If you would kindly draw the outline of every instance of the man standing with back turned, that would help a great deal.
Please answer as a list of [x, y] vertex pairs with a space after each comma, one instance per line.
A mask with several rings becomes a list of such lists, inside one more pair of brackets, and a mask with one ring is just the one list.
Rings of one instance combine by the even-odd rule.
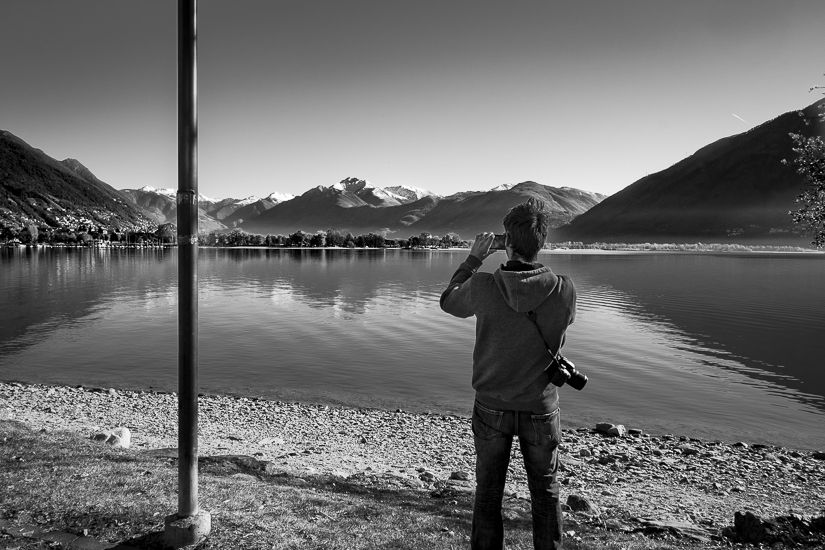
[[472, 385], [476, 392], [472, 421], [476, 458], [476, 488], [472, 526], [471, 547], [475, 550], [503, 548], [502, 501], [513, 437], [518, 436], [526, 470], [531, 497], [534, 549], [557, 549], [562, 547], [562, 519], [557, 476], [561, 435], [557, 387], [550, 382], [552, 372], [546, 369], [563, 344], [566, 330], [575, 318], [576, 292], [571, 280], [536, 262], [537, 255], [547, 236], [549, 217], [541, 200], [532, 199], [509, 210], [503, 221], [508, 261], [493, 273], [477, 273], [483, 262], [492, 252], [493, 233], [482, 233], [477, 236], [468, 256], [452, 277], [440, 300], [441, 309], [457, 317], [476, 316], [476, 334], [473, 361]]

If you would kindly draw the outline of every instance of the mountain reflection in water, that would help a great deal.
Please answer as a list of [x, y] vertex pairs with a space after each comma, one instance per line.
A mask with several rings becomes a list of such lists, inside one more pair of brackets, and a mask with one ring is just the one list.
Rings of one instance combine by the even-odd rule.
[[[586, 425], [603, 420], [641, 427], [647, 431], [790, 445], [801, 448], [821, 447], [825, 440], [821, 427], [825, 406], [825, 381], [818, 371], [825, 348], [823, 339], [825, 290], [821, 282], [825, 256], [818, 254], [734, 254], [551, 252], [538, 259], [557, 272], [572, 276], [579, 294], [579, 312], [564, 351], [591, 380], [583, 392], [562, 388], [563, 420], [569, 424]], [[201, 249], [199, 256], [199, 366], [201, 391], [259, 395], [264, 397], [467, 414], [472, 404], [470, 383], [474, 321], [454, 318], [439, 311], [438, 297], [467, 251]], [[5, 250], [0, 253], [0, 379], [175, 390], [177, 370], [177, 251], [42, 250]], [[482, 270], [493, 271], [505, 258], [500, 252], [489, 258]]]

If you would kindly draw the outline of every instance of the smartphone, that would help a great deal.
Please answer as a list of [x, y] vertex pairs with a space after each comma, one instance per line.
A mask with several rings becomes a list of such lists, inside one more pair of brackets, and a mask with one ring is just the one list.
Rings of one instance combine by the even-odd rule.
[[490, 247], [490, 250], [505, 250], [505, 235], [501, 234], [495, 234], [494, 239]]

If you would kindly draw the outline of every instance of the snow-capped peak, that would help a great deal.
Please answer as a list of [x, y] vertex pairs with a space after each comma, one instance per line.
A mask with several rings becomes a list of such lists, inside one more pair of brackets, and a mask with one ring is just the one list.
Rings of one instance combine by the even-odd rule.
[[199, 193], [199, 201], [203, 201], [213, 203], [217, 203], [221, 201], [223, 199], [211, 198], [213, 197], [208, 197]]
[[514, 187], [516, 185], [514, 184], [501, 184], [501, 185], [491, 188], [490, 191], [501, 191], [508, 190]]
[[[155, 194], [167, 197], [173, 199], [177, 199], [177, 189], [167, 188], [157, 188], [147, 185], [137, 190], [142, 192]], [[199, 201], [215, 203], [220, 201], [220, 199], [216, 199], [199, 194], [198, 197]]]
[[144, 192], [167, 196], [173, 198], [175, 198], [177, 194], [177, 190], [169, 188], [156, 188], [152, 186], [146, 185], [138, 190]]
[[319, 190], [324, 189], [351, 193], [356, 195], [374, 206], [380, 203], [385, 206], [414, 202], [428, 196], [439, 197], [441, 196], [423, 189], [404, 185], [385, 187], [377, 187], [368, 181], [354, 177], [348, 177], [335, 184], [325, 187], [318, 187]]
[[295, 198], [295, 195], [287, 193], [274, 192], [269, 195], [265, 198], [278, 203], [287, 201]]
[[353, 177], [349, 177], [336, 184], [330, 186], [331, 189], [335, 189], [341, 191], [346, 191], [354, 193], [358, 193], [359, 191], [371, 189], [376, 189], [369, 181], [360, 179]]
[[256, 202], [260, 200], [257, 196], [253, 195], [244, 199], [238, 200], [236, 204], [241, 205], [239, 206], [244, 206], [255, 203]]
[[396, 186], [392, 186], [384, 188], [385, 191], [394, 195], [404, 202], [413, 202], [428, 196], [438, 196], [438, 195], [427, 190], [405, 185], [400, 185]]

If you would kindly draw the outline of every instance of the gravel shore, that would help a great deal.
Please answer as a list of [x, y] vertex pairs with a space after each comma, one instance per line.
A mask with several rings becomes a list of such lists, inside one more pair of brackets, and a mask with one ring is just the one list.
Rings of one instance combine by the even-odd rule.
[[[740, 442], [699, 441], [675, 434], [653, 435], [644, 433], [644, 426], [630, 426], [632, 434], [611, 437], [593, 427], [564, 431], [562, 447], [562, 503], [572, 495], [584, 498], [596, 508], [587, 516], [569, 513], [565, 528], [579, 521], [598, 521], [608, 528], [631, 530], [640, 525], [681, 527], [689, 536], [719, 538], [724, 527], [732, 525], [736, 511], [749, 511], [764, 518], [794, 514], [806, 518], [825, 515], [825, 454]], [[470, 419], [465, 417], [291, 403], [216, 395], [200, 396], [199, 455], [249, 455], [293, 476], [319, 474], [387, 480], [433, 492], [445, 489], [470, 492], [474, 486], [474, 457]], [[0, 421], [15, 420], [41, 431], [73, 431], [89, 437], [101, 430], [124, 426], [131, 430], [131, 448], [146, 452], [177, 447], [177, 401], [176, 394], [0, 382]], [[510, 513], [529, 513], [529, 494], [518, 447], [515, 443], [506, 496]]]

